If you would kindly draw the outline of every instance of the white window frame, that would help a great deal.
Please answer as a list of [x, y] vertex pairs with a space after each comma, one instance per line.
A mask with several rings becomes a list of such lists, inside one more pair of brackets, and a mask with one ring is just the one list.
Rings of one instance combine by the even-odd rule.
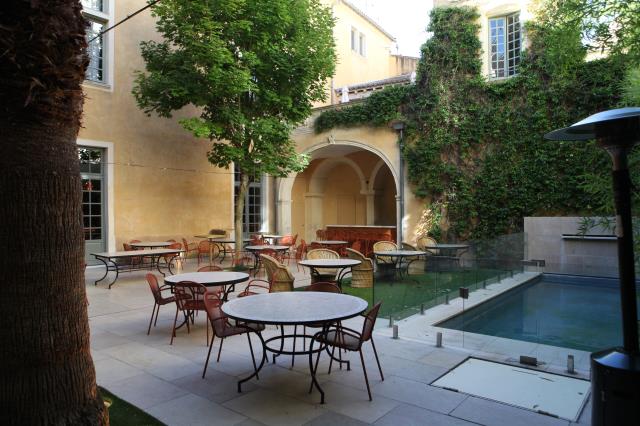
[[[251, 234], [268, 231], [269, 218], [267, 216], [267, 200], [268, 194], [267, 175], [262, 175], [262, 176], [259, 182], [251, 182], [250, 181], [245, 200], [245, 210], [243, 220], [243, 226], [248, 225], [248, 216], [250, 215], [249, 210], [250, 188], [260, 188], [260, 229], [257, 231], [249, 231], [245, 233], [243, 228], [242, 233], [244, 238]], [[232, 200], [234, 224], [235, 227], [235, 190], [238, 185], [235, 180], [235, 164], [234, 166], [233, 171], [232, 182], [233, 187], [232, 194]]]
[[366, 57], [366, 47], [367, 47], [365, 34], [361, 33], [359, 33], [358, 42], [359, 40], [359, 49], [358, 51], [361, 56]]
[[[110, 31], [103, 36], [103, 81], [90, 80], [85, 78], [84, 84], [90, 87], [113, 91], [114, 49], [114, 31]], [[88, 20], [100, 22], [106, 28], [113, 24], [114, 18], [115, 0], [103, 0], [103, 11], [87, 8], [82, 10], [83, 16]]]
[[358, 31], [354, 28], [352, 26], [351, 31], [351, 40], [350, 38], [351, 44], [351, 49], [353, 52], [357, 52], [358, 50]]
[[77, 147], [81, 146], [93, 148], [104, 148], [106, 164], [104, 166], [104, 176], [103, 185], [106, 185], [106, 200], [105, 204], [107, 212], [104, 216], [106, 219], [106, 233], [107, 251], [116, 251], [115, 224], [114, 193], [114, 144], [111, 142], [100, 141], [78, 138], [76, 141]]
[[[508, 78], [512, 77], [518, 74], [518, 69], [522, 55], [523, 47], [523, 35], [522, 24], [520, 18], [520, 12], [488, 17], [488, 62], [489, 78], [496, 80]], [[494, 63], [492, 51], [494, 45], [493, 42], [492, 22], [497, 22], [501, 21], [503, 32], [503, 37], [502, 42], [504, 55], [502, 67], [494, 67]], [[510, 35], [516, 32], [510, 32], [509, 18], [515, 18], [518, 20], [511, 25], [518, 25], [517, 38], [514, 38], [514, 44], [517, 40], [518, 48], [509, 49], [509, 41]], [[513, 65], [509, 64], [514, 61]], [[513, 54], [517, 51], [517, 55]]]

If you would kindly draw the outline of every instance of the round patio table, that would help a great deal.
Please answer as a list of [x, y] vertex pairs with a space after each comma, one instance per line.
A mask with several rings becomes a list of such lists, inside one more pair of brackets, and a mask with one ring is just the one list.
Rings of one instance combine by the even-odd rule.
[[361, 264], [361, 260], [351, 259], [341, 259], [310, 259], [299, 261], [297, 264], [310, 268], [312, 274], [321, 275], [318, 271], [318, 269], [338, 269], [337, 277], [336, 281], [341, 288], [343, 277], [350, 271], [352, 267]]
[[[387, 251], [374, 251], [374, 255], [376, 258], [385, 257], [391, 258], [394, 272], [395, 275], [396, 271], [401, 278], [403, 271], [407, 276], [409, 267], [414, 261], [420, 260], [421, 256], [426, 256], [427, 252], [423, 251], [409, 250], [391, 250]], [[387, 263], [385, 262], [379, 262], [378, 265]]]
[[136, 242], [130, 243], [128, 244], [132, 247], [139, 248], [149, 248], [147, 249], [162, 248], [167, 247], [176, 242], [160, 241], [142, 241], [140, 242]]
[[329, 246], [340, 245], [345, 245], [349, 243], [347, 241], [337, 240], [317, 240], [319, 241], [314, 241], [310, 244], [316, 244], [329, 247]]
[[254, 245], [250, 246], [246, 246], [245, 250], [249, 251], [254, 257], [254, 264], [253, 268], [256, 273], [259, 269], [260, 263], [260, 255], [262, 251], [269, 250], [273, 250], [277, 252], [282, 252], [286, 251], [290, 248], [289, 246], [273, 245]]
[[443, 244], [437, 243], [439, 244], [433, 244], [425, 246], [425, 249], [432, 250], [439, 250], [442, 256], [456, 256], [459, 250], [463, 252], [459, 254], [461, 254], [469, 248], [469, 244]]
[[273, 234], [261, 234], [263, 240], [270, 240], [268, 241], [272, 244], [275, 244], [277, 240], [283, 237], [283, 235]]
[[[270, 352], [277, 355], [309, 355], [309, 367], [312, 383], [321, 394], [321, 403], [324, 404], [324, 392], [316, 379], [316, 372], [313, 363], [313, 354], [318, 354], [324, 350], [331, 355], [326, 344], [320, 343], [319, 347], [314, 348], [315, 335], [297, 334], [284, 334], [284, 325], [309, 325], [321, 323], [323, 327], [322, 333], [326, 333], [330, 325], [356, 316], [364, 312], [368, 305], [365, 300], [353, 296], [335, 293], [313, 292], [278, 292], [251, 296], [232, 300], [222, 305], [222, 311], [229, 317], [238, 321], [269, 325], [280, 325], [281, 334], [265, 340], [258, 334], [263, 347], [263, 355], [260, 365], [251, 375], [238, 381], [238, 392], [241, 392], [241, 384], [258, 375], [266, 360], [266, 353]], [[310, 338], [311, 342], [308, 348], [296, 349], [294, 344], [293, 350], [284, 350], [285, 339]], [[269, 343], [275, 343], [272, 347]]]
[[220, 286], [224, 286], [223, 300], [227, 300], [229, 295], [235, 288], [235, 284], [241, 283], [247, 281], [250, 276], [246, 273], [238, 272], [216, 271], [210, 272], [196, 272], [177, 274], [165, 278], [165, 283], [172, 285], [182, 281], [189, 281], [198, 283], [207, 287]]
[[[236, 239], [228, 238], [224, 237], [219, 234], [208, 234], [206, 235], [195, 235], [196, 239], [197, 238], [207, 239], [210, 243], [210, 265], [214, 262], [212, 261], [222, 254], [220, 261], [221, 264], [226, 257], [228, 252], [225, 244], [234, 244]], [[216, 258], [213, 257], [213, 248], [214, 244], [219, 249]], [[250, 239], [242, 239], [243, 243], [247, 243], [251, 241]]]

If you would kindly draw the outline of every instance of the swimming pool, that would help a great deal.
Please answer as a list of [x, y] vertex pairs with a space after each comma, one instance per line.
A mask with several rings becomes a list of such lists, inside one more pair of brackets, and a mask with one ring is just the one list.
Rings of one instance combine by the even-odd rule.
[[487, 335], [588, 351], [594, 351], [622, 344], [621, 318], [618, 279], [547, 274], [542, 277], [518, 287], [436, 325], [440, 327]]

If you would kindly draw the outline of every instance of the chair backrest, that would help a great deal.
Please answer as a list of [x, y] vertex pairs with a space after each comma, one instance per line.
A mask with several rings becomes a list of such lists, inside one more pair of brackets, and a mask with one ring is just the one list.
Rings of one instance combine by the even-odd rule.
[[226, 236], [226, 231], [222, 229], [211, 229], [209, 232], [210, 235], [221, 235], [222, 237]]
[[419, 249], [423, 250], [428, 246], [437, 244], [437, 242], [434, 238], [427, 236], [422, 236], [416, 241], [416, 245]]
[[397, 250], [397, 246], [394, 242], [388, 241], [379, 241], [373, 244], [373, 251], [390, 251]]
[[361, 342], [368, 341], [371, 337], [375, 324], [381, 304], [383, 302], [379, 302], [374, 305], [375, 306], [366, 313], [365, 318], [363, 325], [363, 330], [361, 336]]
[[132, 240], [131, 239], [129, 243], [139, 243], [142, 241], [135, 239]]
[[206, 265], [208, 266], [199, 267], [201, 268], [197, 269], [197, 272], [207, 272], [222, 271], [224, 270], [220, 267], [215, 265]]
[[157, 278], [153, 273], [147, 273], [146, 275], [146, 279], [148, 283], [156, 303], [160, 303], [162, 301], [162, 297], [160, 287], [158, 283]]
[[175, 242], [166, 247], [168, 248], [166, 249], [173, 249], [177, 250], [182, 249], [182, 243], [176, 242]]
[[266, 243], [261, 234], [253, 234], [251, 235], [250, 236], [250, 245], [265, 245]]
[[182, 238], [182, 241], [184, 249], [187, 250], [189, 249], [189, 244], [185, 238]]
[[169, 239], [165, 241], [170, 242], [176, 243], [175, 242], [177, 241], [174, 239]]
[[319, 248], [317, 249], [312, 249], [307, 252], [307, 259], [311, 260], [320, 259], [339, 259], [340, 255], [336, 252], [332, 250], [324, 248]]
[[265, 254], [261, 254], [260, 257], [263, 264], [264, 264], [270, 286], [270, 292], [293, 291], [293, 287], [294, 277], [287, 267], [279, 262], [274, 258]]
[[204, 241], [200, 241], [198, 245], [198, 251], [201, 253], [209, 253], [210, 247], [210, 242], [207, 240], [202, 240]]
[[306, 291], [326, 292], [331, 293], [342, 293], [341, 289], [334, 283], [328, 282], [316, 282], [305, 288], [305, 292]]
[[290, 233], [279, 238], [278, 244], [281, 245], [285, 245], [289, 246], [294, 245], [295, 241], [293, 236]]
[[358, 251], [346, 247], [347, 256], [348, 258], [361, 261], [361, 263], [352, 267], [352, 270], [373, 270], [372, 260], [366, 257]]
[[361, 240], [357, 240], [352, 243], [351, 248], [352, 249], [356, 251], [361, 252], [362, 250], [362, 244]]
[[123, 243], [124, 252], [125, 251], [133, 251], [134, 249], [131, 245], [127, 243]]
[[319, 240], [325, 240], [326, 238], [326, 232], [324, 229], [320, 229], [316, 231], [316, 238]]
[[221, 307], [223, 303], [217, 294], [211, 293], [204, 293], [204, 303], [205, 309], [215, 335], [218, 337], [224, 337], [224, 331], [227, 326], [227, 316], [222, 312]]
[[416, 251], [417, 250], [416, 246], [413, 245], [406, 242], [402, 242], [401, 245], [401, 246], [403, 250], [407, 250]]
[[307, 245], [304, 239], [301, 239], [300, 245], [297, 247], [295, 255], [295, 259], [298, 261], [304, 259], [304, 257], [307, 252]]
[[180, 310], [192, 309], [194, 307], [189, 305], [193, 305], [194, 302], [202, 301], [207, 290], [205, 286], [201, 284], [189, 281], [180, 281], [174, 285], [174, 292], [176, 299], [176, 304]]

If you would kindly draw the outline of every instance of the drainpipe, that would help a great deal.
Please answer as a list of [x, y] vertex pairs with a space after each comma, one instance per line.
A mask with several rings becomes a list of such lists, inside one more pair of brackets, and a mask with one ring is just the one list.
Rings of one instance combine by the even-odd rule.
[[403, 147], [404, 147], [403, 132], [405, 128], [405, 122], [398, 120], [396, 120], [391, 123], [392, 128], [398, 132], [399, 160], [399, 170], [398, 175], [399, 183], [398, 187], [399, 193], [399, 217], [397, 221], [398, 224], [397, 229], [397, 241], [399, 246], [403, 240], [403, 231], [404, 205], [404, 170]]

